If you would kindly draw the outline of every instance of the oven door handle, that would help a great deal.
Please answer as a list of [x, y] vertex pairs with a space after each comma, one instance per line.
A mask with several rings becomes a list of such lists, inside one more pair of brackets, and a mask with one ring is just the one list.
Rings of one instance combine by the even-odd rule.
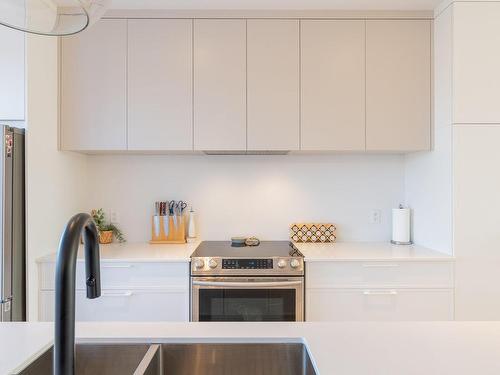
[[297, 286], [303, 284], [303, 281], [289, 281], [267, 282], [223, 282], [203, 281], [199, 281], [193, 280], [191, 284], [198, 286], [221, 287], [227, 287], [231, 288], [238, 287], [248, 288], [257, 287], [276, 287]]

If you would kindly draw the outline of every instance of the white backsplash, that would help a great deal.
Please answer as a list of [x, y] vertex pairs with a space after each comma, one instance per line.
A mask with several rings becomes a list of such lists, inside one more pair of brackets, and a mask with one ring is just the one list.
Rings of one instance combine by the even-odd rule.
[[[151, 234], [151, 217], [156, 200], [183, 199], [193, 205], [198, 217], [198, 231], [202, 239], [223, 240], [236, 235], [254, 235], [264, 240], [288, 239], [288, 226], [293, 222], [332, 222], [338, 225], [338, 241], [381, 241], [390, 240], [391, 234], [390, 210], [404, 200], [404, 157], [400, 155], [364, 155], [337, 154], [329, 155], [246, 156], [158, 155], [109, 155], [89, 157], [89, 172], [95, 189], [88, 198], [89, 208], [103, 207], [108, 213], [114, 212], [129, 242], [148, 241]], [[381, 224], [370, 222], [370, 214], [373, 209], [382, 210]]]

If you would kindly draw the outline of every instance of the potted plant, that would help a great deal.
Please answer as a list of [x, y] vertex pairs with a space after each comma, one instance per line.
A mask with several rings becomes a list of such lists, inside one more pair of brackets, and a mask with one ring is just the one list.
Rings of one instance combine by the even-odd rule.
[[122, 243], [126, 241], [122, 232], [116, 225], [109, 221], [107, 221], [104, 212], [102, 208], [96, 210], [92, 210], [91, 214], [99, 232], [99, 242], [102, 244], [110, 244], [113, 240], [113, 234], [119, 242]]

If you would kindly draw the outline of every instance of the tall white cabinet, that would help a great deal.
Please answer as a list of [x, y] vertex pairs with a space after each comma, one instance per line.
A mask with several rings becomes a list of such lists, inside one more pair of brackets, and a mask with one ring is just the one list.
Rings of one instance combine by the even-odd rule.
[[248, 113], [247, 146], [249, 150], [299, 150], [299, 20], [247, 20], [247, 82], [248, 88], [247, 109]]
[[157, 19], [153, 20], [133, 19], [128, 22], [128, 150], [192, 150], [193, 125], [192, 120], [192, 33], [193, 21], [181, 19]]
[[194, 150], [246, 150], [246, 21], [229, 19], [195, 19], [194, 24]]
[[431, 22], [427, 20], [366, 20], [366, 148], [370, 151], [395, 151], [430, 150], [431, 120]]
[[127, 150], [127, 20], [117, 19], [106, 19], [99, 22], [84, 32], [72, 37], [62, 38], [61, 99], [61, 148], [65, 150], [87, 151], [102, 150]]
[[2, 51], [0, 62], [0, 120], [21, 121], [25, 119], [25, 33], [8, 28], [0, 25], [0, 51]]
[[498, 2], [466, 2], [453, 5], [453, 21], [455, 25], [453, 40], [453, 70], [454, 74], [453, 89], [453, 122], [461, 124], [487, 124], [500, 123], [500, 39], [500, 7]]
[[500, 49], [500, 2], [456, 2], [440, 15], [439, 19], [448, 18], [447, 29], [440, 32], [447, 36], [449, 54], [445, 68], [453, 73], [451, 82], [452, 92], [449, 99], [452, 104], [453, 114], [451, 122], [453, 137], [453, 240], [454, 254], [456, 258], [456, 320], [500, 320], [500, 275], [499, 271], [500, 255], [498, 248], [499, 233], [498, 226], [498, 211], [500, 207], [498, 165], [500, 161], [500, 86]]
[[302, 20], [301, 25], [301, 149], [306, 150], [335, 150], [364, 151], [365, 147], [365, 20]]

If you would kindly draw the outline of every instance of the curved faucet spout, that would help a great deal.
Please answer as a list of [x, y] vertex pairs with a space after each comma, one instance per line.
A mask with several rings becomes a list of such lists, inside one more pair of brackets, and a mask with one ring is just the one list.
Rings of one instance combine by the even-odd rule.
[[74, 375], [75, 371], [75, 287], [77, 254], [81, 236], [83, 235], [85, 258], [87, 298], [93, 299], [99, 297], [101, 293], [100, 282], [100, 267], [98, 234], [96, 226], [90, 215], [83, 212], [72, 217], [66, 226], [61, 238], [57, 255], [55, 281], [55, 326], [54, 349], [54, 375]]

